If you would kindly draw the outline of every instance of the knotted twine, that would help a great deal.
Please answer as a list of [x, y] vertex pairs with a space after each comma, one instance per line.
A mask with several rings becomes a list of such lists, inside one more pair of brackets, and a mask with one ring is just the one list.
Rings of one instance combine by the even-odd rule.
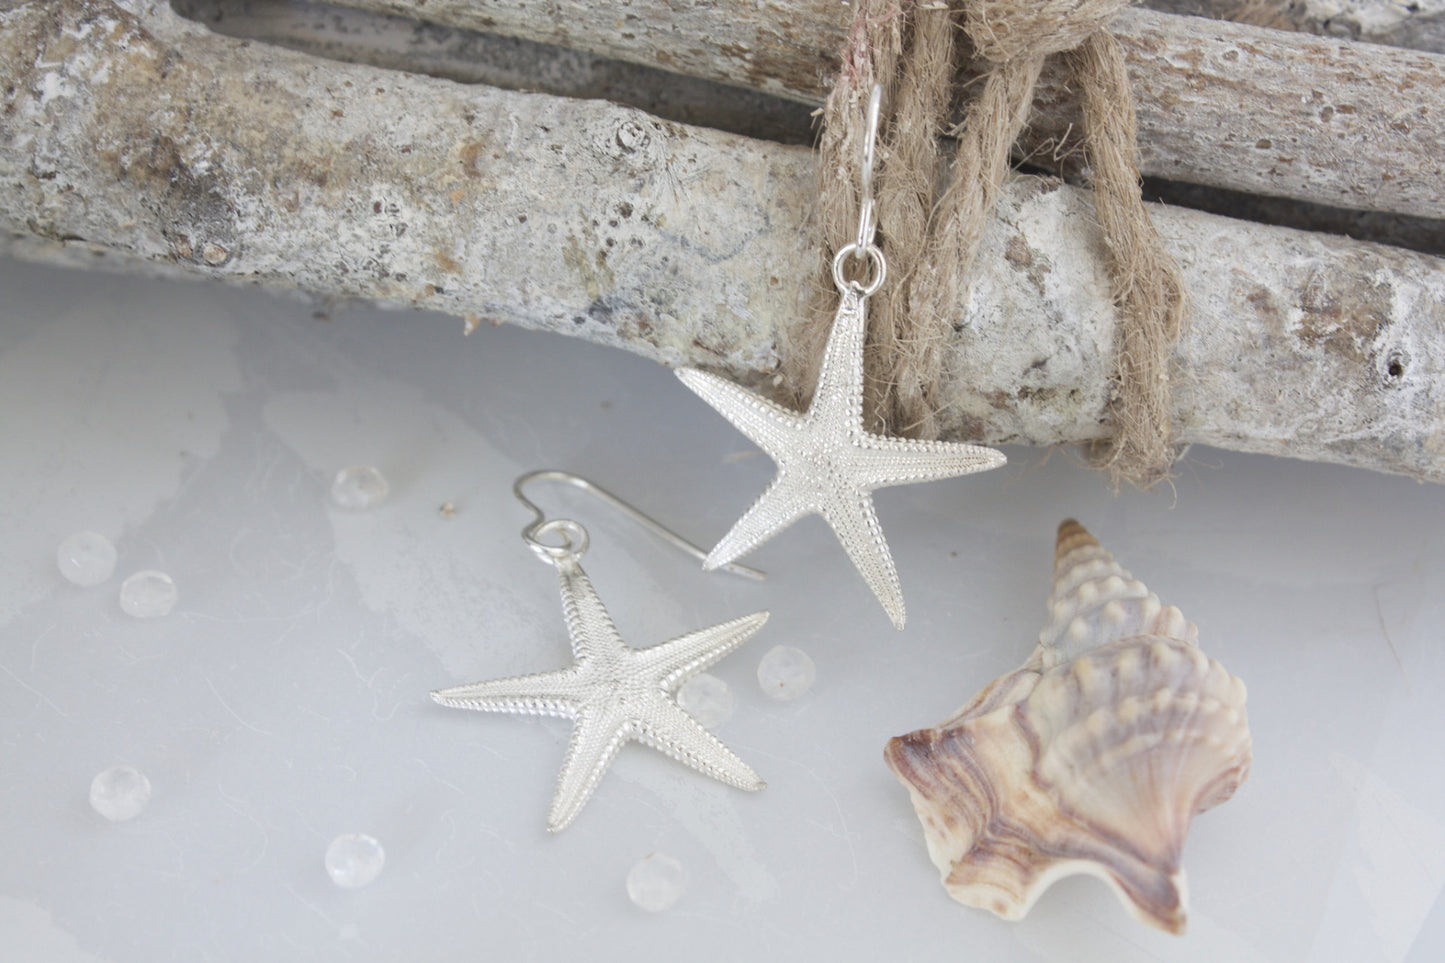
[[[1036, 83], [1047, 56], [1063, 54], [1081, 100], [1085, 147], [1120, 320], [1111, 405], [1117, 431], [1099, 455], [1114, 479], [1146, 487], [1167, 476], [1175, 453], [1171, 442], [1169, 356], [1186, 320], [1187, 300], [1179, 272], [1142, 205], [1137, 159], [1135, 112], [1122, 53], [1105, 26], [1129, 0], [858, 0], [843, 55], [840, 75], [825, 105], [820, 143], [820, 219], [826, 259], [856, 238], [863, 107], [876, 83], [886, 91], [875, 190], [881, 246], [889, 266], [889, 281], [872, 299], [866, 362], [865, 411], [873, 430], [915, 437], [936, 437], [939, 385], [947, 339], [967, 287], [969, 270], [1010, 166], [1010, 151], [1028, 120]], [[795, 333], [784, 371], [789, 383], [810, 392], [833, 312], [821, 305]], [[961, 126], [947, 129], [955, 80], [969, 53], [986, 66]], [[938, 174], [943, 133], [956, 135], [949, 183], [939, 191]], [[972, 47], [957, 42], [960, 27]]]

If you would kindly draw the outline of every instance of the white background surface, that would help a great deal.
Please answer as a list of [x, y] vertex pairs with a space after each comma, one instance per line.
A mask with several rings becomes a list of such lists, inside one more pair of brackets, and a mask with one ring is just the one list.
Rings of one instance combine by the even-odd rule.
[[[1445, 948], [1445, 489], [1360, 471], [1196, 449], [1182, 466], [1176, 494], [1113, 494], [1069, 453], [1009, 449], [1010, 466], [987, 475], [880, 492], [876, 501], [905, 585], [909, 627], [897, 634], [819, 519], [804, 520], [748, 558], [772, 575], [763, 585], [700, 569], [576, 492], [539, 490], [543, 503], [579, 519], [593, 534], [585, 565], [626, 640], [639, 647], [763, 607], [773, 613], [762, 633], [712, 671], [733, 685], [739, 707], [716, 731], [770, 783], [755, 796], [714, 783], [636, 745], [626, 748], [575, 825], [553, 838], [542, 828], [569, 731], [564, 721], [461, 712], [430, 703], [430, 688], [563, 666], [568, 652], [554, 578], [517, 536], [528, 515], [509, 495], [514, 475], [549, 465], [586, 473], [701, 543], [717, 540], [771, 478], [772, 463], [661, 368], [615, 351], [552, 335], [487, 327], [464, 340], [457, 320], [345, 307], [323, 322], [303, 303], [249, 293], [0, 264], [0, 960], [12, 961], [621, 959], [642, 951], [667, 959], [1006, 960], [1441, 960]], [[1196, 820], [1185, 855], [1192, 906], [1189, 935], [1171, 938], [1132, 921], [1097, 879], [1057, 884], [1019, 925], [952, 903], [940, 887], [907, 798], [880, 758], [887, 737], [936, 722], [1029, 653], [1042, 622], [1055, 525], [1075, 515], [1136, 575], [1200, 626], [1202, 647], [1248, 683], [1256, 765], [1236, 799]], [[151, 807], [132, 823], [106, 824], [86, 803], [91, 776], [121, 761], [141, 767], [155, 786]], [[622, 882], [634, 861], [658, 849], [686, 864], [690, 889], [671, 911], [652, 917], [630, 905]], [[328, 841], [353, 830], [376, 835], [388, 852], [384, 873], [364, 891], [336, 889], [321, 865]], [[89, 527], [118, 544], [116, 577], [89, 590], [62, 581], [53, 558], [62, 537]], [[757, 659], [784, 642], [808, 650], [819, 668], [813, 693], [791, 705], [768, 701], [755, 682]], [[153, 566], [175, 577], [182, 601], [169, 617], [145, 622], [121, 614], [116, 595], [126, 574]], [[394, 489], [378, 511], [352, 516], [327, 507], [330, 477], [347, 464], [378, 465]]]

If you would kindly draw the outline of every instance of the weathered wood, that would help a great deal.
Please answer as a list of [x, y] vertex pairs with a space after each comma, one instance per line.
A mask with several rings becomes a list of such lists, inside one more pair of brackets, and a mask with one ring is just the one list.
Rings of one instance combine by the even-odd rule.
[[[781, 143], [814, 144], [818, 122], [806, 104], [579, 51], [367, 11], [291, 0], [171, 0], [173, 9], [221, 34], [289, 47], [315, 56], [512, 89], [538, 91], [560, 96], [610, 100], [639, 108], [664, 119], [710, 127]], [[1145, 193], [1165, 203], [1246, 219], [1380, 242], [1445, 256], [1445, 222], [1403, 214], [1330, 206], [1149, 177]], [[1054, 165], [1072, 184], [1084, 182], [1086, 172], [1073, 169], [1079, 153]]]
[[1163, 12], [1227, 19], [1280, 29], [1290, 29], [1439, 53], [1445, 52], [1445, 0], [1146, 0], [1146, 6]]
[[317, 56], [504, 88], [624, 103], [668, 120], [714, 127], [780, 143], [813, 144], [815, 135], [810, 105], [609, 58], [593, 53], [357, 9], [295, 0], [171, 0], [178, 13], [224, 35], [277, 44]]
[[[627, 348], [668, 364], [700, 364], [765, 384], [776, 369], [787, 328], [808, 299], [814, 253], [805, 214], [814, 188], [811, 152], [656, 120], [632, 109], [475, 87], [361, 66], [321, 62], [289, 51], [221, 38], [141, 0], [31, 0], [0, 16], [0, 235], [11, 253], [43, 258], [97, 250], [191, 275], [423, 308], [558, 331]], [[1174, 416], [1182, 441], [1351, 464], [1445, 482], [1445, 261], [1397, 250], [1162, 208], [1153, 214], [1184, 269], [1195, 304], [1195, 323], [1176, 351], [1180, 372]], [[972, 291], [958, 310], [943, 392], [948, 437], [1044, 445], [1104, 437], [1115, 324], [1101, 244], [1087, 195], [1039, 178], [1020, 178], [1005, 190], [999, 220], [985, 238]]]
[[[1142, 171], [1147, 175], [1345, 207], [1445, 218], [1445, 57], [1139, 9], [1126, 9], [1111, 27], [1124, 45], [1138, 106]], [[666, 0], [633, 0], [625, 6], [570, 0], [337, 0], [341, 4], [579, 49], [815, 103], [820, 103], [836, 71], [850, 7], [828, 0], [775, 0], [754, 4], [679, 4]], [[1067, 132], [1078, 127], [1077, 107], [1061, 71], [1046, 76], [1026, 151], [1047, 167]]]

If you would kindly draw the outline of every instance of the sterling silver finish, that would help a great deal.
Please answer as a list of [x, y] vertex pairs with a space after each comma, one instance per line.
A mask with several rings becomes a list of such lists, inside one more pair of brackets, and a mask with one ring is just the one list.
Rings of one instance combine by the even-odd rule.
[[866, 298], [860, 290], [845, 287], [825, 352], [814, 399], [806, 413], [792, 412], [715, 375], [688, 368], [677, 372], [682, 381], [773, 458], [779, 469], [771, 485], [707, 556], [704, 568], [718, 568], [745, 554], [808, 513], [817, 513], [826, 520], [897, 629], [904, 627], [905, 611], [900, 581], [872, 503], [873, 489], [945, 478], [1001, 467], [1006, 458], [994, 449], [966, 444], [881, 437], [868, 432], [863, 425], [863, 351], [866, 322]]
[[[533, 522], [523, 529], [522, 537], [535, 552], [552, 557], [555, 547], [541, 543], [540, 538], [562, 528], [573, 541], [564, 542], [563, 549], [580, 558], [586, 551], [589, 543], [586, 530], [576, 522], [564, 519], [547, 522], [543, 511], [524, 494], [524, 488], [533, 481], [551, 481], [564, 483], [592, 494], [623, 513], [656, 536], [700, 561], [706, 560], [707, 552], [674, 532], [601, 486], [581, 476], [558, 469], [541, 469], [524, 474], [515, 480], [513, 490], [515, 497], [535, 514]], [[761, 580], [766, 577], [763, 571], [743, 565], [730, 564], [722, 566], [726, 571], [754, 580]]]
[[[888, 272], [883, 252], [873, 243], [872, 174], [881, 88], [875, 87], [869, 106], [863, 170], [863, 202], [857, 241], [836, 253], [831, 270], [841, 298], [823, 358], [812, 403], [806, 413], [792, 412], [717, 376], [694, 369], [678, 370], [680, 379], [773, 458], [779, 468], [773, 483], [705, 558], [705, 569], [727, 566], [806, 514], [820, 514], [834, 530], [845, 550], [897, 629], [905, 625], [905, 607], [897, 572], [872, 503], [871, 492], [877, 488], [946, 478], [1000, 467], [1006, 460], [1000, 451], [975, 445], [883, 437], [866, 431], [863, 421], [863, 357], [867, 326], [866, 301], [883, 283]], [[873, 276], [865, 282], [844, 277], [843, 266], [849, 257], [867, 257]]]
[[[676, 703], [674, 695], [680, 685], [741, 645], [765, 623], [770, 613], [759, 612], [681, 636], [649, 649], [627, 647], [578, 561], [590, 544], [585, 527], [569, 519], [546, 520], [541, 510], [522, 493], [526, 482], [542, 479], [567, 482], [597, 494], [669, 542], [701, 558], [704, 552], [586, 479], [564, 472], [545, 470], [521, 476], [514, 485], [515, 496], [533, 511], [536, 519], [522, 531], [527, 545], [558, 572], [564, 616], [575, 661], [570, 668], [443, 689], [430, 693], [438, 704], [484, 711], [564, 716], [576, 722], [548, 818], [547, 829], [556, 833], [571, 823], [590, 797], [624, 742], [639, 741], [709, 776], [742, 789], [757, 791], [765, 785], [753, 770]], [[760, 579], [761, 573], [738, 566], [737, 573]], [[560, 546], [542, 541], [551, 536], [561, 537]]]
[[862, 252], [873, 246], [876, 233], [875, 201], [872, 187], [876, 156], [876, 147], [883, 86], [876, 84], [872, 90], [867, 111], [867, 128], [861, 177], [861, 196], [859, 228], [853, 248]]

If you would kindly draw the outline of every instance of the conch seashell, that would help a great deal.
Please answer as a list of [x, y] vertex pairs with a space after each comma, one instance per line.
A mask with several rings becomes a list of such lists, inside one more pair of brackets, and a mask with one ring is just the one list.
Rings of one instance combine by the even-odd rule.
[[1192, 816], [1227, 800], [1246, 777], [1252, 759], [1243, 683], [1197, 647], [1197, 628], [1123, 570], [1083, 527], [1069, 519], [1059, 529], [1048, 623], [1033, 654], [1021, 668], [992, 682], [947, 721], [889, 741], [885, 761], [907, 788], [924, 829], [928, 850], [951, 897], [1011, 920], [1021, 919], [1052, 881], [1076, 873], [1095, 875], [1110, 884], [1132, 916], [1172, 933], [1184, 932], [1187, 894], [1180, 856]]

